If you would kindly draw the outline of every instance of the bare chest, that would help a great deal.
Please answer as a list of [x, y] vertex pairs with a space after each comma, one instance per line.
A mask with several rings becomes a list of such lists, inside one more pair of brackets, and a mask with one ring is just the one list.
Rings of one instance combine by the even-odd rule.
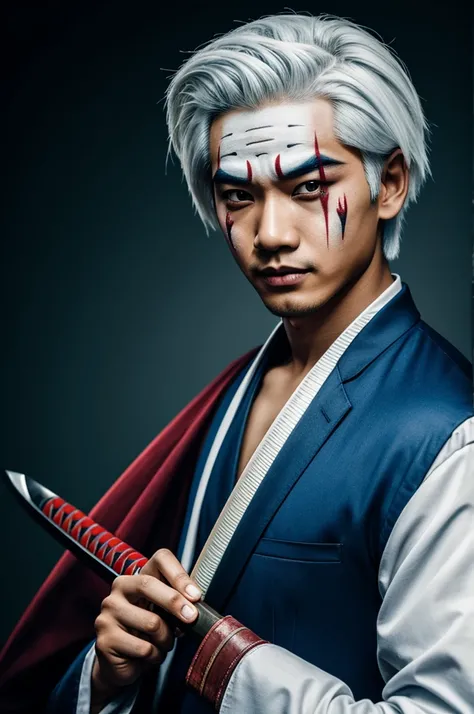
[[240, 478], [245, 467], [277, 416], [293, 392], [294, 386], [284, 385], [280, 384], [280, 389], [275, 380], [271, 380], [269, 385], [264, 385], [261, 391], [254, 401], [248, 417], [242, 441], [238, 466], [238, 478]]

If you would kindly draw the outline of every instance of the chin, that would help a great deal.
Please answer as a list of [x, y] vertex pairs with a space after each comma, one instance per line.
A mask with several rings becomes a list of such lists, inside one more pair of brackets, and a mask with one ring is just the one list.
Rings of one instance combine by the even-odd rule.
[[264, 304], [271, 313], [281, 318], [285, 318], [304, 317], [315, 313], [328, 301], [324, 299], [319, 299], [308, 300], [291, 298], [290, 296], [281, 296], [279, 300], [271, 299], [263, 299]]

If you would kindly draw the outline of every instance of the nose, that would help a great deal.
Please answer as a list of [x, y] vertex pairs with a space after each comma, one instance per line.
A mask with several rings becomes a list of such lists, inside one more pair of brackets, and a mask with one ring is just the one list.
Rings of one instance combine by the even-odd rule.
[[293, 224], [291, 206], [286, 204], [285, 199], [275, 196], [265, 198], [258, 222], [256, 235], [254, 241], [254, 246], [257, 250], [269, 252], [276, 252], [281, 249], [296, 249], [299, 244], [299, 239], [297, 231]]

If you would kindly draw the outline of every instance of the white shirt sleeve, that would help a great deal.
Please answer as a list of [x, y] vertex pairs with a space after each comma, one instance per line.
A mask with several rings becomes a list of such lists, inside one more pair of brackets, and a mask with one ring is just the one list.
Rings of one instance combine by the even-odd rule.
[[406, 506], [393, 528], [382, 557], [379, 572], [379, 587], [383, 599], [377, 620], [378, 664], [385, 683], [380, 703], [365, 699], [356, 702], [349, 687], [342, 681], [284, 649], [272, 644], [259, 646], [242, 659], [229, 681], [220, 710], [221, 714], [399, 714], [474, 714], [474, 417], [457, 428], [439, 454], [423, 482]]
[[[95, 655], [95, 643], [91, 647], [85, 658], [82, 669], [76, 709], [76, 714], [90, 714], [91, 689], [91, 679]], [[138, 687], [127, 687], [124, 693], [114, 699], [101, 710], [99, 714], [129, 714], [135, 702], [138, 691]]]

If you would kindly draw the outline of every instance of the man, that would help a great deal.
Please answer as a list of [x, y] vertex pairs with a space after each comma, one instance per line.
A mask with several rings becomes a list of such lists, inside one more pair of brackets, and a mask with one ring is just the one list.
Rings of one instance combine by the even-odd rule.
[[[352, 23], [331, 17], [273, 16], [241, 27], [201, 48], [177, 71], [168, 92], [168, 120], [171, 138], [199, 214], [208, 226], [220, 227], [237, 262], [270, 311], [283, 320], [258, 353], [239, 362], [220, 382], [200, 442], [185, 512], [179, 516], [180, 541], [175, 554], [160, 547], [139, 576], [118, 578], [96, 614], [96, 641], [82, 651], [50, 697], [49, 712], [190, 712], [210, 711], [333, 714], [474, 712], [474, 678], [470, 666], [474, 639], [472, 537], [474, 430], [469, 363], [450, 345], [421, 320], [406, 285], [390, 273], [388, 260], [397, 257], [404, 211], [417, 196], [428, 170], [425, 142], [426, 126], [418, 97], [405, 71], [385, 46]], [[238, 620], [205, 651], [187, 637], [179, 638], [148, 605], [158, 605], [185, 622], [193, 622], [201, 593], [213, 608]], [[248, 640], [209, 692], [206, 681], [234, 633], [245, 630]], [[154, 504], [140, 506], [145, 514]]]

